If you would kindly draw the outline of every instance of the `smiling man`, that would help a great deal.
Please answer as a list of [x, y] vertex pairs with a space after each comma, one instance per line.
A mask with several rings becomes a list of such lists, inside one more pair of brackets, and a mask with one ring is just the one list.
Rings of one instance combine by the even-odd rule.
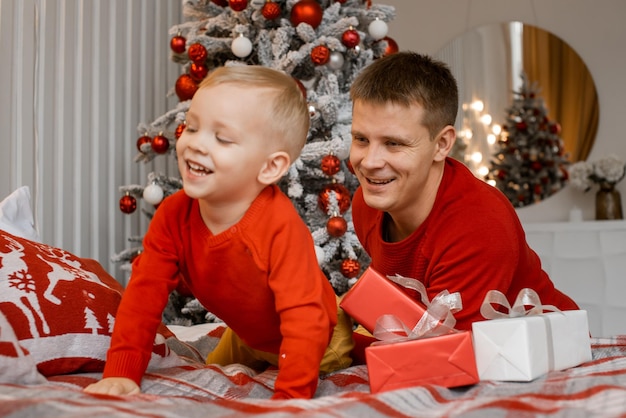
[[463, 309], [455, 315], [458, 329], [471, 329], [471, 322], [485, 319], [480, 315], [480, 307], [487, 291], [494, 289], [503, 292], [512, 304], [521, 288], [532, 288], [539, 294], [542, 303], [554, 305], [563, 310], [579, 309], [574, 301], [556, 289], [541, 265], [539, 257], [527, 244], [525, 234], [514, 208], [500, 191], [475, 177], [466, 166], [448, 156], [456, 138], [454, 125], [458, 106], [458, 90], [456, 82], [446, 65], [427, 56], [409, 52], [399, 52], [378, 60], [363, 70], [351, 87], [353, 106], [352, 137], [350, 162], [360, 183], [353, 199], [353, 220], [356, 234], [371, 258], [371, 267], [384, 275], [400, 275], [417, 279], [425, 285], [430, 300], [443, 290], [461, 293]]

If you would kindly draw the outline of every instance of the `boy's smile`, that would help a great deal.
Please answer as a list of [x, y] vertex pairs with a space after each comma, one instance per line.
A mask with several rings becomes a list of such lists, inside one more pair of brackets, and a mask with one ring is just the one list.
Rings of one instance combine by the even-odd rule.
[[191, 174], [198, 176], [204, 176], [208, 175], [212, 173], [212, 171], [208, 169], [207, 168], [197, 164], [190, 161], [187, 161], [187, 165]]

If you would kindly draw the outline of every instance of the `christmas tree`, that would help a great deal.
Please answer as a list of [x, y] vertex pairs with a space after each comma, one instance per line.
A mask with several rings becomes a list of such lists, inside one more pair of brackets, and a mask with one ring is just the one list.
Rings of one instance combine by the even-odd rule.
[[522, 207], [545, 199], [564, 187], [567, 182], [567, 168], [569, 164], [564, 151], [563, 140], [559, 135], [561, 129], [559, 123], [549, 119], [548, 112], [543, 99], [539, 97], [539, 89], [536, 83], [530, 83], [523, 72], [521, 78], [522, 83], [519, 91], [513, 92], [513, 103], [507, 110], [506, 122], [502, 127], [502, 131], [498, 136], [496, 145], [497, 149], [490, 163], [490, 170], [485, 179], [502, 191], [515, 207]]
[[[280, 184], [281, 189], [289, 196], [312, 233], [320, 265], [338, 295], [346, 292], [370, 262], [353, 232], [350, 208], [352, 195], [358, 184], [347, 161], [351, 139], [351, 103], [349, 97], [349, 87], [358, 73], [375, 59], [397, 51], [397, 43], [387, 35], [389, 22], [394, 18], [395, 8], [360, 0], [186, 0], [182, 2], [185, 22], [170, 28], [171, 59], [181, 65], [181, 74], [172, 90], [180, 100], [175, 107], [151, 122], [139, 124], [136, 162], [148, 162], [156, 158], [175, 158], [176, 140], [182, 133], [186, 111], [200, 81], [214, 68], [227, 65], [261, 65], [282, 71], [292, 76], [308, 100], [311, 119], [311, 126], [304, 150]], [[120, 209], [125, 213], [134, 213], [141, 198], [145, 203], [142, 212], [150, 218], [162, 200], [182, 187], [179, 178], [151, 172], [145, 185], [121, 185]], [[185, 313], [196, 323], [202, 308], [193, 300], [184, 300], [174, 293], [168, 308]], [[112, 259], [129, 269], [130, 263], [141, 251], [141, 237], [130, 237], [133, 246], [115, 255]]]

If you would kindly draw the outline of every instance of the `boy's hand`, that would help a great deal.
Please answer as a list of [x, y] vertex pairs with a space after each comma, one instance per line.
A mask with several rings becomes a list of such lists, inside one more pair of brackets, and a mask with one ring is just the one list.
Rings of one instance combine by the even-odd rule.
[[132, 395], [140, 393], [140, 388], [133, 380], [122, 377], [111, 377], [102, 379], [98, 382], [88, 385], [84, 390], [85, 392], [95, 394], [118, 395]]

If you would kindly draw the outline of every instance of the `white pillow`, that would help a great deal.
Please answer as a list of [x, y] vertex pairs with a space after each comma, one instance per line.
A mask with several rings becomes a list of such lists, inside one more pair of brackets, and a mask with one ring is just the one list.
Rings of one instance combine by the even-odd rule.
[[40, 237], [38, 232], [34, 225], [34, 219], [31, 207], [29, 186], [22, 186], [16, 190], [0, 202], [0, 229], [5, 231], [13, 235], [18, 236], [33, 241], [40, 242]]

